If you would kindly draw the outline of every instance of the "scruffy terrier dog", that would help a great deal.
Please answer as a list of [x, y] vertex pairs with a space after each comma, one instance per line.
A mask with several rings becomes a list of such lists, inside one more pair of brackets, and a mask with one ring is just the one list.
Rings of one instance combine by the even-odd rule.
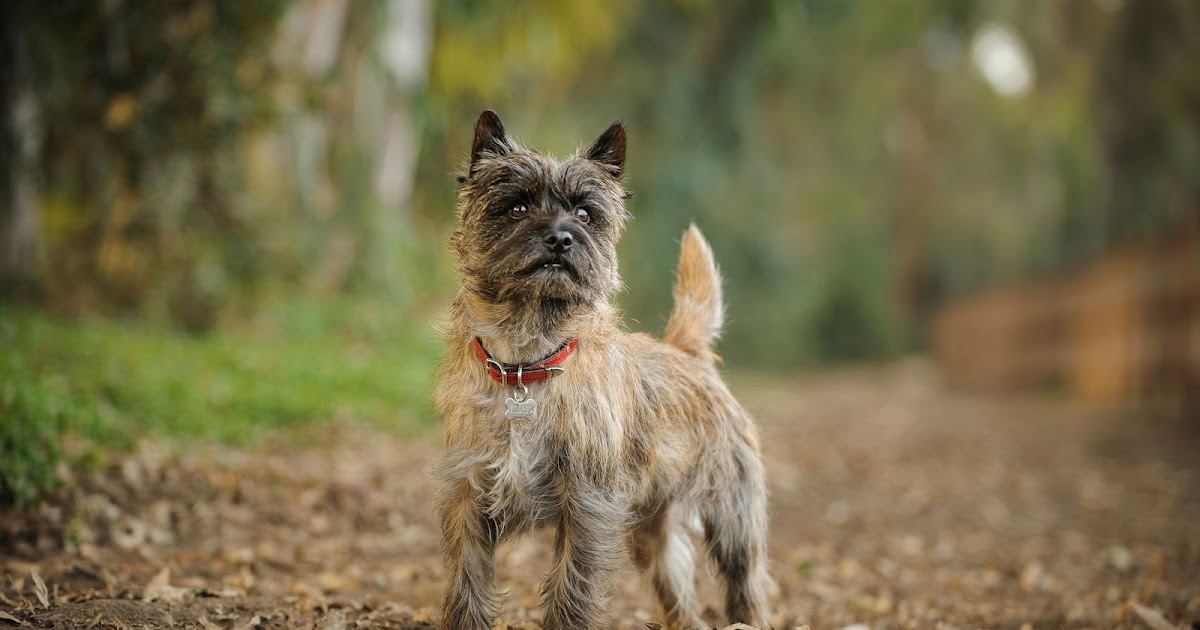
[[450, 241], [463, 279], [450, 311], [447, 354], [440, 368], [434, 399], [445, 420], [447, 449], [435, 469], [446, 582], [442, 626], [445, 630], [487, 630], [499, 611], [493, 576], [496, 544], [537, 527], [556, 527], [553, 566], [543, 583], [544, 627], [550, 630], [605, 628], [606, 575], [627, 553], [648, 578], [671, 628], [700, 624], [691, 533], [699, 524], [725, 593], [725, 612], [732, 622], [766, 625], [766, 562], [767, 496], [755, 424], [719, 377], [712, 348], [723, 318], [719, 276], [709, 247], [694, 225], [684, 234], [672, 313], [662, 341], [623, 331], [611, 299], [621, 285], [614, 246], [628, 216], [622, 182], [627, 137], [621, 123], [613, 124], [588, 149], [562, 162], [522, 147], [508, 137], [496, 113], [484, 111], [476, 123], [469, 172], [460, 178], [459, 224]]

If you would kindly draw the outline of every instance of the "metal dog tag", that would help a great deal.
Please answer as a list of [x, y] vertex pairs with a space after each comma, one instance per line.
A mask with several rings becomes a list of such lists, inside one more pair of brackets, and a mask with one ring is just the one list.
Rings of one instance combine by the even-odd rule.
[[505, 417], [510, 420], [518, 418], [531, 419], [535, 416], [537, 408], [536, 400], [529, 398], [524, 398], [520, 400], [509, 397], [505, 402], [507, 409], [505, 413]]

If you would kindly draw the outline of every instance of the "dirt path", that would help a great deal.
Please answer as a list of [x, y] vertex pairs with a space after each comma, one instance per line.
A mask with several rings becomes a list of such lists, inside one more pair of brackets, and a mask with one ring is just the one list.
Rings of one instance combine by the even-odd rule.
[[[882, 371], [734, 388], [760, 418], [773, 490], [772, 553], [777, 627], [835, 628], [857, 623], [876, 628], [1149, 628], [1132, 610], [1134, 601], [1158, 610], [1173, 624], [1200, 623], [1200, 432], [1144, 421], [1116, 421], [1046, 402], [994, 400], [944, 392], [923, 365], [911, 364]], [[440, 580], [423, 467], [437, 450], [437, 436], [413, 443], [349, 425], [336, 427], [307, 446], [268, 444], [253, 453], [205, 447], [174, 456], [150, 444], [105, 473], [76, 483], [49, 508], [0, 516], [0, 521], [0, 626], [43, 628], [432, 628]], [[498, 556], [501, 585], [509, 591], [502, 617], [513, 628], [538, 628], [537, 583], [549, 560], [544, 538], [505, 545]], [[620, 576], [614, 601], [614, 628], [642, 628], [655, 618], [653, 604], [634, 576]], [[44, 584], [47, 606], [40, 603], [36, 573]]]

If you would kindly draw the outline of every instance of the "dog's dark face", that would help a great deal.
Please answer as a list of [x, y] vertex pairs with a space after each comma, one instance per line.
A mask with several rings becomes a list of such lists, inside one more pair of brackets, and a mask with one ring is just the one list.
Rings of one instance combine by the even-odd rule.
[[593, 145], [579, 155], [561, 162], [518, 146], [506, 134], [499, 118], [490, 110], [482, 113], [476, 125], [470, 165], [459, 192], [459, 225], [451, 237], [451, 249], [457, 256], [466, 287], [488, 302], [534, 301], [549, 305], [571, 306], [605, 299], [619, 287], [615, 245], [627, 214], [623, 202], [627, 195], [620, 183], [624, 163], [626, 142], [624, 128], [618, 123], [611, 126]]

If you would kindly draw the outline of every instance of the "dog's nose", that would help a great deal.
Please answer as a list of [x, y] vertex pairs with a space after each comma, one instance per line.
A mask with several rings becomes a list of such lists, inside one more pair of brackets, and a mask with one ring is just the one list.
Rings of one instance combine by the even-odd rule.
[[568, 250], [573, 243], [573, 237], [568, 231], [562, 230], [555, 230], [545, 235], [544, 242], [549, 249], [556, 253], [562, 253]]

